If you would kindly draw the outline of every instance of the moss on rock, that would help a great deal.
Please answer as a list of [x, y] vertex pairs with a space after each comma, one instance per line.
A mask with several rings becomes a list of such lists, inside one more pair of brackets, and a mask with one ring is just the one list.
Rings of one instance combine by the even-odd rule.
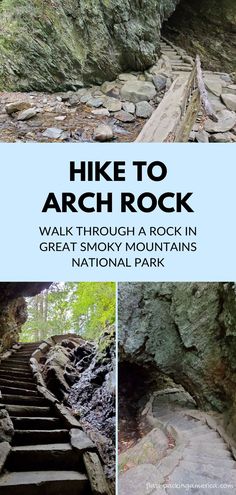
[[36, 90], [51, 91], [75, 89], [86, 83], [97, 83], [107, 80], [112, 80], [120, 71], [130, 69], [137, 70], [146, 68], [154, 62], [155, 54], [159, 47], [161, 20], [172, 12], [179, 0], [66, 0], [1, 0], [0, 5], [0, 90]]

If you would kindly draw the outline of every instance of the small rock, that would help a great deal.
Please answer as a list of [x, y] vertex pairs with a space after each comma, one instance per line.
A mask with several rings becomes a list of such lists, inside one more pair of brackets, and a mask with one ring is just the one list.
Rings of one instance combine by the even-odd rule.
[[120, 111], [115, 114], [116, 119], [117, 119], [122, 122], [126, 123], [130, 123], [135, 121], [135, 116], [123, 110]]
[[92, 96], [91, 93], [88, 93], [86, 94], [79, 98], [81, 99], [79, 101], [82, 103], [86, 103], [90, 100]]
[[121, 90], [121, 95], [122, 99], [135, 103], [137, 103], [141, 101], [148, 101], [152, 99], [155, 95], [156, 94], [156, 90], [152, 82], [140, 81], [136, 80], [134, 81], [129, 81], [125, 83]]
[[[146, 81], [148, 80], [145, 75], [146, 74], [141, 73], [138, 77], [138, 80], [143, 81], [147, 80]], [[152, 80], [151, 81], [152, 83]]]
[[88, 93], [88, 89], [87, 89], [83, 87], [79, 89], [76, 91], [76, 94], [81, 97], [86, 94]]
[[110, 112], [105, 108], [97, 108], [99, 109], [92, 110], [92, 112], [91, 113], [95, 115], [104, 116], [109, 116], [110, 114]]
[[130, 102], [124, 102], [122, 105], [123, 110], [126, 112], [131, 113], [129, 114], [134, 114], [135, 112], [135, 107], [134, 103]]
[[70, 431], [71, 444], [74, 448], [82, 453], [86, 451], [93, 450], [95, 449], [95, 445], [86, 434], [82, 430], [74, 428], [73, 427]]
[[194, 142], [195, 140], [196, 133], [193, 131], [191, 131], [189, 137], [189, 141]]
[[23, 121], [28, 120], [34, 117], [37, 113], [36, 109], [34, 106], [33, 108], [29, 108], [25, 110], [24, 110], [18, 114], [17, 119], [19, 121]]
[[236, 94], [226, 94], [226, 93], [221, 95], [222, 100], [228, 109], [233, 111], [236, 112]]
[[[149, 82], [152, 82], [153, 80], [153, 76], [150, 72], [146, 71], [145, 72], [145, 80]], [[140, 77], [139, 79], [141, 80]]]
[[118, 76], [118, 79], [125, 82], [128, 81], [134, 81], [138, 78], [133, 74], [129, 73], [123, 73]]
[[56, 97], [56, 98], [58, 102], [62, 102], [62, 98], [59, 96]]
[[218, 121], [219, 122], [213, 122], [212, 120], [208, 119], [207, 120], [204, 127], [207, 132], [212, 133], [218, 133], [225, 132], [231, 130], [234, 126], [236, 122], [236, 114], [226, 109], [217, 113]]
[[105, 94], [109, 93], [111, 91], [116, 88], [117, 83], [116, 82], [116, 81], [109, 82], [109, 80], [107, 83], [107, 81], [103, 83], [101, 87], [101, 91]]
[[13, 102], [6, 104], [5, 108], [6, 112], [10, 115], [19, 111], [23, 111], [24, 110], [32, 107], [32, 104], [28, 102], [23, 101], [19, 101], [17, 102]]
[[[71, 107], [73, 107], [79, 105], [81, 97], [79, 95], [75, 94], [74, 94], [69, 98], [68, 102]], [[91, 95], [90, 96], [91, 98]]]
[[66, 115], [62, 115], [64, 116], [59, 116], [55, 117], [55, 120], [58, 121], [64, 121], [66, 119]]
[[202, 143], [208, 143], [209, 141], [209, 137], [208, 133], [204, 130], [199, 130], [195, 135], [195, 137], [197, 141], [197, 142]]
[[42, 133], [43, 137], [51, 138], [52, 139], [56, 139], [60, 138], [63, 132], [63, 130], [62, 129], [54, 128], [48, 128]]
[[205, 83], [206, 87], [210, 92], [219, 97], [221, 95], [222, 91], [222, 85], [220, 81], [218, 80], [206, 79]]
[[234, 138], [233, 134], [229, 132], [224, 132], [226, 133], [219, 133], [210, 135], [210, 142], [219, 143], [227, 143], [232, 142], [234, 141], [233, 137]]
[[153, 78], [153, 82], [156, 88], [157, 92], [159, 92], [165, 89], [166, 85], [167, 79], [165, 76], [161, 75], [154, 75]]
[[98, 108], [103, 105], [103, 100], [99, 98], [92, 98], [87, 101], [87, 105], [91, 107]]
[[112, 140], [113, 136], [113, 132], [110, 126], [105, 124], [100, 124], [94, 131], [94, 139], [97, 141], [103, 142]]
[[113, 98], [118, 99], [120, 99], [120, 92], [118, 88], [115, 88], [113, 89], [108, 92], [107, 93], [106, 95]]
[[103, 106], [109, 111], [113, 112], [120, 111], [122, 107], [122, 102], [114, 98], [106, 98], [103, 102]]
[[136, 113], [137, 117], [140, 117], [145, 119], [150, 117], [152, 115], [153, 111], [153, 107], [146, 101], [141, 101], [143, 102], [138, 102], [136, 105]]

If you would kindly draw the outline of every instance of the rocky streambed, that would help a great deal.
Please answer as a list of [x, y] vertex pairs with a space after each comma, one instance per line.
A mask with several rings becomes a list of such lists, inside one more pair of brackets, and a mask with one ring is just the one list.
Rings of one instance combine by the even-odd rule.
[[[179, 76], [188, 78], [193, 68], [194, 60], [182, 49], [162, 40], [161, 47], [161, 55], [149, 69], [142, 72], [131, 72], [121, 73], [114, 81], [106, 81], [102, 84], [88, 87], [83, 87], [77, 90], [51, 94], [34, 92], [24, 93], [0, 93], [0, 141], [9, 142], [133, 142], [138, 136], [146, 122], [166, 96], [171, 95], [171, 85]], [[200, 111], [189, 138], [189, 142], [236, 142], [236, 88], [234, 75], [221, 72], [204, 71], [204, 76], [208, 97], [217, 116], [218, 122], [213, 122], [205, 117], [204, 113]], [[169, 117], [170, 122], [179, 102], [173, 101], [170, 105], [173, 110]], [[160, 114], [159, 121], [163, 122]]]
[[160, 73], [162, 62], [155, 66], [148, 73], [124, 73], [119, 75], [118, 79], [111, 82], [107, 81], [100, 86], [85, 87], [78, 90], [61, 93], [49, 94], [33, 92], [27, 93], [0, 93], [0, 141], [11, 142], [82, 142], [101, 141], [131, 142], [135, 140], [145, 122], [151, 115], [162, 99], [171, 82], [166, 73]]

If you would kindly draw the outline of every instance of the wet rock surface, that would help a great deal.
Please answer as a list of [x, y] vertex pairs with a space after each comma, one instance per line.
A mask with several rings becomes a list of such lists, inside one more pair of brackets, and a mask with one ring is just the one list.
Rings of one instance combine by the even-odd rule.
[[104, 334], [97, 347], [91, 343], [87, 342], [82, 339], [71, 339], [63, 340], [50, 350], [47, 356], [47, 360], [43, 366], [43, 374], [48, 387], [51, 391], [71, 409], [74, 416], [78, 418], [83, 428], [87, 433], [91, 441], [96, 445], [105, 466], [105, 473], [113, 486], [114, 481], [115, 470], [115, 376], [114, 367], [115, 351], [112, 331]]
[[120, 284], [119, 303], [119, 320], [120, 356], [121, 360], [145, 366], [156, 366], [156, 370], [164, 373], [174, 379], [176, 383], [180, 383], [191, 395], [200, 408], [211, 409], [224, 413], [227, 425], [235, 416], [234, 410], [235, 356], [234, 346], [235, 338], [236, 301], [234, 284], [210, 283], [158, 283], [134, 284]]

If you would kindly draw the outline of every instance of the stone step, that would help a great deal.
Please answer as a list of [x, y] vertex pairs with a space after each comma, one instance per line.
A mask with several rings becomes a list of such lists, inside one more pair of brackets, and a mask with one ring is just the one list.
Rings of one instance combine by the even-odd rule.
[[189, 456], [194, 455], [192, 456], [202, 455], [202, 454], [206, 457], [208, 456], [215, 459], [215, 458], [220, 459], [232, 459], [231, 453], [227, 450], [222, 449], [224, 448], [216, 449], [214, 445], [212, 447], [208, 444], [203, 445], [205, 444], [198, 445], [193, 444], [188, 446], [188, 454]]
[[172, 66], [172, 70], [177, 73], [178, 73], [178, 71], [181, 76], [184, 72], [186, 73], [190, 73], [192, 71], [192, 67], [190, 65], [189, 68], [185, 67], [177, 66], [173, 67], [175, 66]]
[[51, 408], [49, 407], [32, 406], [28, 405], [6, 405], [6, 409], [9, 413], [10, 416], [25, 417], [44, 417], [51, 416]]
[[14, 364], [0, 363], [1, 370], [2, 369], [6, 369], [18, 371], [30, 371], [31, 369], [29, 364], [21, 365]]
[[191, 65], [189, 64], [184, 64], [182, 60], [181, 59], [177, 60], [176, 59], [174, 60], [170, 58], [170, 60], [172, 63], [172, 65], [176, 66], [191, 67]]
[[28, 390], [32, 390], [36, 389], [36, 385], [34, 382], [28, 381], [19, 381], [8, 379], [2, 379], [0, 376], [0, 389], [2, 389], [2, 386], [6, 386], [13, 387], [19, 389], [21, 389], [25, 387]]
[[0, 479], [0, 491], [1, 495], [26, 495], [63, 495], [90, 495], [90, 488], [87, 476], [76, 471], [61, 471], [51, 471], [19, 472], [4, 474]]
[[31, 347], [38, 348], [39, 346], [42, 342], [40, 342], [34, 343], [30, 342], [28, 343], [20, 343], [21, 346], [17, 352], [19, 352], [19, 350], [31, 348]]
[[30, 406], [33, 405], [37, 405], [42, 406], [47, 405], [47, 401], [43, 397], [37, 396], [29, 396], [19, 395], [15, 396], [13, 395], [3, 394], [2, 401], [4, 404], [13, 405], [17, 405], [26, 404]]
[[53, 430], [15, 430], [14, 435], [12, 442], [14, 446], [31, 445], [47, 443], [59, 443], [68, 442], [69, 438], [69, 430], [65, 429]]
[[74, 451], [69, 443], [58, 443], [54, 444], [49, 444], [25, 446], [17, 446], [12, 448], [6, 463], [6, 469], [9, 471], [22, 471], [27, 466], [27, 471], [42, 470], [57, 470], [61, 469], [65, 470], [82, 469], [82, 458], [78, 453]]
[[15, 355], [22, 357], [27, 356], [25, 357], [31, 356], [32, 352], [34, 352], [34, 348], [31, 349], [33, 350], [23, 350], [25, 349], [17, 351], [17, 354]]
[[[207, 455], [203, 450], [201, 453], [191, 452], [186, 450], [184, 456], [185, 459], [192, 462], [199, 462], [203, 464], [208, 464], [221, 467], [221, 466], [225, 466], [225, 462], [229, 466], [233, 467], [235, 464], [234, 460], [230, 457], [226, 456], [226, 457], [222, 456], [222, 457], [211, 455]], [[232, 464], [233, 461], [233, 466]]]
[[183, 460], [182, 462], [181, 460], [181, 467], [192, 472], [197, 472], [202, 475], [208, 475], [208, 474], [213, 477], [215, 477], [221, 480], [221, 483], [229, 483], [233, 481], [236, 482], [236, 470], [235, 468], [231, 468], [226, 470], [225, 468], [217, 466], [216, 467], [208, 464], [200, 464], [193, 463], [187, 460]]
[[24, 376], [28, 377], [32, 377], [32, 372], [29, 370], [31, 369], [23, 370], [10, 369], [4, 368], [0, 368], [0, 376], [3, 373], [8, 373], [9, 375], [13, 375], [19, 377]]
[[15, 429], [20, 430], [24, 430], [22, 429], [29, 430], [43, 429], [46, 430], [59, 429], [64, 426], [62, 426], [62, 422], [59, 418], [53, 417], [20, 417], [14, 416], [16, 417], [11, 417], [11, 419], [13, 423]]
[[9, 380], [9, 379], [15, 382], [16, 381], [20, 380], [20, 382], [28, 382], [26, 383], [32, 382], [34, 385], [32, 374], [27, 374], [27, 376], [23, 373], [20, 375], [17, 374], [17, 372], [12, 373], [5, 370], [5, 372], [0, 372], [0, 379]]
[[207, 465], [224, 469], [225, 471], [228, 470], [235, 469], [235, 463], [234, 459], [229, 460], [229, 459], [224, 460], [224, 461], [216, 459], [213, 462], [203, 456], [199, 457], [199, 456], [194, 459], [193, 458], [189, 459], [187, 453], [184, 456], [183, 461], [180, 462], [186, 462], [194, 464]]
[[13, 386], [12, 387], [7, 385], [6, 386], [0, 385], [0, 389], [3, 395], [4, 394], [9, 394], [16, 397], [20, 394], [21, 395], [30, 396], [34, 395], [35, 396], [39, 396], [39, 395], [38, 391], [26, 389], [27, 388], [17, 388]]
[[29, 359], [22, 358], [18, 357], [19, 358], [12, 358], [8, 360], [8, 364], [15, 365], [13, 364], [17, 364], [21, 365], [24, 364], [28, 364]]
[[[170, 476], [168, 482], [168, 483], [173, 484], [181, 484], [185, 482], [182, 480], [187, 480], [187, 483], [191, 485], [203, 485], [204, 487], [209, 484], [211, 485], [215, 485], [218, 480], [213, 476], [209, 474], [203, 475], [198, 472], [194, 472], [188, 471], [183, 468], [181, 468], [181, 464], [180, 463], [179, 469], [174, 470], [174, 471]], [[222, 491], [218, 491], [218, 489], [215, 489], [215, 493], [220, 493], [221, 494], [227, 492], [227, 490]], [[227, 482], [223, 478], [222, 483]], [[198, 493], [195, 490], [191, 493]], [[211, 491], [208, 487], [208, 493]], [[201, 493], [203, 492], [198, 492]]]

